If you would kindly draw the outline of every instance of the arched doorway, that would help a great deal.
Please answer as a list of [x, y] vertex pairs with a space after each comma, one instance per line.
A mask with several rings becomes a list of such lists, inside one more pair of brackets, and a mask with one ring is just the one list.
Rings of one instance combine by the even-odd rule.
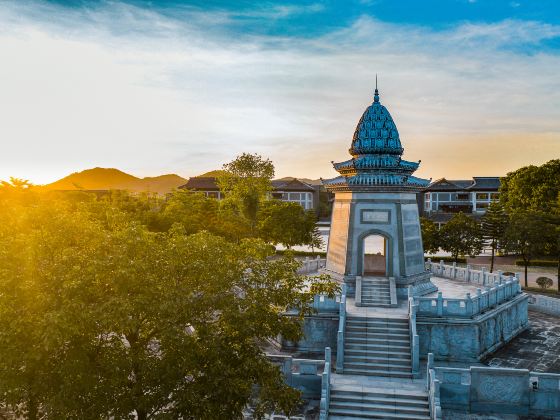
[[373, 234], [366, 236], [363, 240], [363, 276], [387, 276], [387, 241], [385, 237], [377, 234]]

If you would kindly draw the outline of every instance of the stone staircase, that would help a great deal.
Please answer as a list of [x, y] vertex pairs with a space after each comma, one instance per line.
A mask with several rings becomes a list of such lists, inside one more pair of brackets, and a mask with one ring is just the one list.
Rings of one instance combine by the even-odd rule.
[[331, 389], [329, 420], [340, 420], [349, 418], [370, 419], [395, 419], [430, 420], [428, 393], [419, 389], [394, 389], [395, 384], [386, 384], [391, 386], [377, 388], [367, 387], [336, 386]]
[[361, 302], [362, 306], [376, 306], [387, 307], [391, 306], [390, 285], [388, 278], [374, 277], [362, 277]]
[[412, 378], [412, 371], [410, 341], [408, 318], [383, 318], [347, 316], [345, 329], [346, 333], [344, 345], [344, 362], [343, 371], [345, 375], [362, 375], [405, 378]]

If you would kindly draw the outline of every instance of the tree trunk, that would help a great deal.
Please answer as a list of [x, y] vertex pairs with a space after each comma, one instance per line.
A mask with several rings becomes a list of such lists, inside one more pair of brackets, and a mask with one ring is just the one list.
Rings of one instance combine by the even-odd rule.
[[491, 260], [490, 269], [490, 273], [494, 272], [493, 271], [494, 264], [495, 248], [494, 244], [492, 244]]
[[137, 417], [138, 420], [147, 420], [148, 417], [146, 412], [145, 411], [140, 409], [136, 409]]
[[524, 264], [525, 280], [525, 288], [529, 287], [528, 286], [528, 267], [529, 261], [524, 260]]

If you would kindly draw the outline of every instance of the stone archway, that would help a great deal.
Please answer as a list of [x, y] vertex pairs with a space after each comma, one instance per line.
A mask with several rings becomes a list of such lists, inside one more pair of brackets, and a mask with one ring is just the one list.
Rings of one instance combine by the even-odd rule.
[[386, 237], [377, 233], [372, 233], [364, 237], [363, 236], [362, 255], [362, 276], [379, 276], [383, 277], [388, 276], [388, 242]]

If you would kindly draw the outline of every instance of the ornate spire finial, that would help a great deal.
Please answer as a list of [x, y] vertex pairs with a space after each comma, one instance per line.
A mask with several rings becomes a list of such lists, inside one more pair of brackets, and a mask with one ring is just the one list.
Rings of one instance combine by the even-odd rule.
[[378, 103], [379, 101], [379, 95], [377, 83], [377, 73], [376, 76], [376, 80], [374, 96], [374, 103]]

